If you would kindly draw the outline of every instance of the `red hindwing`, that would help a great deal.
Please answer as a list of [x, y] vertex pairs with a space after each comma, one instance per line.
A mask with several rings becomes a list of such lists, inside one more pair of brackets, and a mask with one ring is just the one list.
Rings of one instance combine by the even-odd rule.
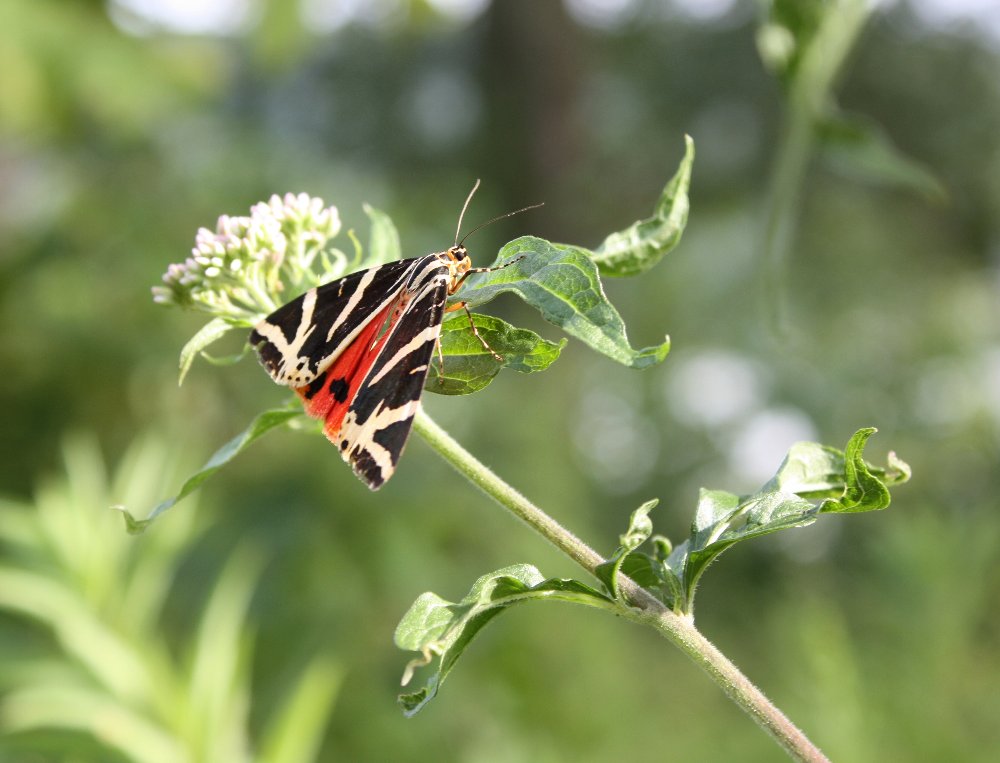
[[[342, 352], [328, 369], [317, 377], [312, 383], [294, 389], [302, 400], [306, 411], [312, 417], [325, 420], [324, 431], [328, 439], [336, 445], [343, 420], [362, 383], [378, 356], [400, 314], [394, 302], [385, 307]], [[386, 327], [386, 320], [392, 313], [392, 322]]]

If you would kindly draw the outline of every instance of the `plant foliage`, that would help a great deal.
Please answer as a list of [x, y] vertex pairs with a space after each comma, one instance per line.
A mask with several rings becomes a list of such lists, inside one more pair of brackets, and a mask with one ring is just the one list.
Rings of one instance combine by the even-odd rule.
[[[874, 467], [863, 460], [864, 445], [875, 429], [859, 429], [843, 451], [806, 441], [792, 446], [773, 478], [752, 495], [740, 496], [720, 490], [702, 489], [688, 538], [675, 547], [664, 536], [654, 536], [649, 513], [658, 503], [651, 499], [632, 513], [626, 532], [620, 536], [618, 549], [595, 571], [603, 591], [573, 579], [547, 579], [533, 566], [524, 564], [507, 567], [479, 578], [465, 597], [452, 603], [429, 591], [419, 596], [395, 630], [397, 647], [422, 654], [408, 665], [402, 680], [406, 685], [416, 669], [437, 661], [437, 666], [421, 688], [398, 697], [405, 714], [411, 715], [422, 709], [434, 696], [472, 640], [486, 624], [511, 606], [530, 601], [559, 600], [593, 607], [638, 620], [638, 614], [620, 593], [621, 576], [626, 576], [678, 613], [692, 615], [696, 585], [709, 564], [737, 542], [812, 523], [821, 515], [879, 510], [889, 505], [889, 486], [909, 479], [909, 467], [890, 452], [888, 467]], [[648, 541], [651, 551], [638, 551]]]
[[[39, 491], [33, 505], [0, 500], [0, 541], [9, 551], [0, 564], [0, 610], [34, 635], [30, 651], [4, 651], [0, 666], [4, 692], [0, 709], [0, 760], [42, 760], [55, 753], [59, 760], [164, 763], [175, 761], [225, 761], [233, 763], [298, 763], [315, 759], [343, 670], [332, 657], [322, 652], [307, 659], [291, 690], [251, 727], [250, 717], [253, 655], [249, 606], [265, 562], [253, 548], [243, 544], [224, 560], [216, 580], [206, 581], [208, 596], [191, 638], [171, 645], [163, 636], [166, 603], [186, 553], [201, 534], [190, 512], [139, 540], [116, 531], [108, 507], [111, 494], [138, 502], [147, 501], [174, 461], [162, 445], [152, 438], [135, 443], [109, 486], [100, 477], [104, 472], [96, 445], [90, 440], [72, 439], [65, 448], [67, 477]], [[80, 738], [91, 740], [94, 754], [87, 754]], [[35, 747], [43, 738], [34, 732], [46, 729], [44, 747]]]

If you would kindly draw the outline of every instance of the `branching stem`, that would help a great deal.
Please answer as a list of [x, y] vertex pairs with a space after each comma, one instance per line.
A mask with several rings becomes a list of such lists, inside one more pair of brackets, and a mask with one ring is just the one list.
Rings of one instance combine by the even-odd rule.
[[[772, 736], [794, 760], [817, 763], [828, 759], [747, 677], [696, 629], [691, 618], [674, 612], [628, 577], [620, 576], [620, 589], [627, 602], [622, 604], [622, 616], [649, 625], [676, 645], [709, 674], [728, 696]], [[451, 465], [474, 484], [592, 574], [605, 559], [596, 551], [531, 502], [472, 455], [421, 410], [415, 418], [414, 429]]]

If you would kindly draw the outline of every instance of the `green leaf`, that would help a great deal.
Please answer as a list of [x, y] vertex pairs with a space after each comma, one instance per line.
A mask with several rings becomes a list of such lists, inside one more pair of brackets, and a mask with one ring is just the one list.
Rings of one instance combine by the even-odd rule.
[[517, 328], [496, 317], [473, 313], [473, 321], [479, 334], [504, 360], [500, 361], [474, 336], [464, 311], [443, 322], [440, 339], [444, 363], [444, 374], [441, 374], [436, 361], [432, 363], [425, 387], [429, 391], [447, 395], [470, 394], [487, 386], [502, 368], [510, 368], [523, 374], [543, 370], [557, 359], [567, 340], [556, 343], [543, 339], [531, 330]]
[[[656, 596], [666, 603], [673, 599], [664, 597], [658, 591], [668, 582], [663, 575], [663, 562], [655, 557], [640, 551], [632, 551], [613, 564], [617, 567], [616, 574], [624, 575]], [[604, 583], [603, 575], [607, 574], [604, 570], [605, 565], [600, 565], [597, 571]], [[615, 579], [616, 588], [613, 595], [620, 599], [617, 580]]]
[[663, 190], [651, 217], [637, 221], [624, 230], [610, 234], [591, 255], [604, 276], [632, 276], [648, 270], [679, 243], [687, 223], [690, 204], [688, 195], [695, 152], [694, 143], [690, 136], [685, 136], [685, 154], [675, 174]]
[[246, 356], [250, 346], [249, 343], [245, 343], [242, 349], [239, 353], [221, 356], [214, 356], [204, 352], [200, 353], [202, 358], [211, 365], [218, 367], [225, 367], [234, 365], [242, 360]]
[[903, 153], [894, 145], [882, 127], [872, 120], [861, 115], [839, 113], [827, 118], [818, 125], [819, 136], [825, 157], [834, 168], [861, 180], [915, 192], [932, 201], [942, 203], [947, 200], [948, 194], [942, 182], [926, 167]]
[[260, 746], [259, 763], [297, 763], [317, 760], [333, 705], [341, 689], [345, 672], [340, 662], [331, 655], [320, 654], [312, 658], [293, 683], [288, 697], [260, 736]]
[[888, 506], [890, 497], [887, 485], [905, 481], [909, 476], [909, 467], [892, 455], [889, 469], [874, 468], [865, 463], [862, 457], [866, 441], [877, 430], [867, 427], [855, 433], [844, 452], [814, 443], [798, 443], [791, 448], [775, 476], [755, 494], [741, 497], [724, 491], [702, 490], [690, 538], [673, 550], [666, 562], [667, 567], [681, 584], [682, 599], [675, 601], [675, 607], [687, 612], [692, 611], [695, 588], [702, 573], [717, 556], [735, 543], [781, 530], [811, 524], [820, 513], [857, 512], [883, 509]]
[[905, 483], [911, 478], [912, 474], [911, 467], [905, 462], [900, 459], [894, 451], [890, 451], [887, 455], [887, 466], [882, 475], [885, 482], [889, 485]]
[[612, 600], [595, 589], [578, 581], [563, 579], [545, 579], [534, 566], [523, 564], [501, 569], [479, 578], [460, 602], [449, 602], [430, 592], [420, 595], [396, 628], [395, 643], [401, 649], [421, 652], [423, 656], [414, 660], [407, 666], [403, 679], [404, 686], [408, 683], [415, 669], [427, 665], [438, 657], [439, 663], [436, 671], [419, 691], [401, 695], [399, 701], [406, 716], [413, 716], [435, 696], [439, 687], [477, 633], [491, 620], [510, 606], [532, 600], [552, 599], [618, 611]]
[[669, 337], [663, 344], [635, 350], [629, 344], [622, 319], [605, 295], [596, 266], [587, 250], [575, 246], [556, 244], [534, 237], [521, 237], [503, 246], [495, 264], [508, 266], [489, 272], [472, 276], [460, 296], [470, 307], [482, 305], [504, 292], [512, 292], [539, 311], [545, 319], [587, 344], [593, 349], [625, 365], [635, 368], [645, 368], [661, 362], [669, 351]]
[[[621, 571], [629, 577], [633, 577], [632, 573], [639, 575], [645, 582], [636, 579], [637, 583], [643, 586], [659, 582], [652, 570], [652, 561], [643, 554], [632, 558], [632, 552], [644, 543], [652, 533], [653, 525], [648, 516], [650, 510], [658, 504], [658, 499], [653, 499], [643, 504], [631, 514], [628, 529], [619, 539], [619, 546], [609, 561], [596, 567], [595, 573], [615, 600], [620, 598], [618, 578]], [[630, 572], [622, 568], [627, 563]]]
[[812, 524], [820, 513], [847, 513], [884, 509], [890, 502], [889, 485], [905, 482], [910, 476], [909, 467], [890, 452], [886, 469], [874, 467], [863, 461], [863, 451], [868, 438], [877, 430], [867, 428], [857, 431], [843, 451], [815, 443], [805, 442], [793, 445], [773, 478], [753, 495], [740, 496], [725, 491], [702, 489], [689, 536], [684, 542], [673, 548], [665, 537], [652, 535], [653, 554], [637, 550], [653, 533], [648, 513], [656, 501], [650, 501], [633, 512], [627, 532], [621, 536], [619, 547], [611, 559], [595, 571], [615, 599], [619, 597], [618, 575], [626, 575], [676, 611], [692, 613], [696, 586], [705, 569], [726, 549], [738, 542], [789, 528]]
[[725, 550], [737, 542], [764, 535], [783, 529], [811, 524], [815, 519], [818, 509], [815, 504], [794, 494], [763, 491], [752, 496], [742, 497], [723, 491], [701, 489], [691, 534], [688, 540], [676, 547], [667, 560], [667, 567], [680, 583], [683, 600], [674, 604], [684, 611], [692, 612], [695, 587], [706, 567]]
[[[249, 701], [249, 687], [240, 680], [247, 646], [249, 605], [264, 565], [264, 559], [258, 551], [248, 544], [238, 548], [227, 558], [198, 623], [196, 636], [188, 656], [191, 715], [198, 737], [207, 738], [211, 732], [226, 729], [231, 733], [236, 731], [230, 708], [245, 706]], [[219, 757], [208, 752], [211, 759]]]
[[653, 525], [648, 516], [651, 509], [658, 505], [658, 499], [651, 499], [643, 504], [631, 514], [628, 529], [619, 539], [621, 552], [628, 553], [641, 545], [651, 536]]
[[910, 467], [892, 456], [894, 460], [903, 467], [903, 472], [898, 476], [886, 477], [886, 470], [870, 467], [862, 458], [864, 448], [868, 438], [876, 431], [873, 427], [857, 431], [849, 442], [842, 460], [844, 469], [846, 486], [841, 498], [829, 498], [820, 507], [820, 512], [833, 513], [860, 512], [885, 509], [890, 503], [891, 497], [886, 483], [908, 479]]
[[202, 327], [185, 345], [181, 351], [179, 361], [179, 373], [178, 386], [182, 384], [197, 354], [229, 332], [237, 327], [233, 322], [220, 318], [214, 318]]
[[384, 212], [373, 207], [366, 203], [362, 208], [371, 221], [368, 251], [364, 255], [364, 268], [372, 267], [397, 260], [402, 258], [402, 250], [398, 232], [390, 217]]
[[163, 501], [154, 508], [145, 519], [139, 520], [130, 512], [122, 506], [114, 507], [123, 513], [127, 531], [131, 534], [143, 533], [156, 518], [199, 487], [220, 468], [230, 461], [257, 439], [272, 429], [304, 415], [302, 411], [283, 408], [264, 411], [253, 420], [249, 427], [215, 452], [205, 464], [185, 482], [177, 495]]

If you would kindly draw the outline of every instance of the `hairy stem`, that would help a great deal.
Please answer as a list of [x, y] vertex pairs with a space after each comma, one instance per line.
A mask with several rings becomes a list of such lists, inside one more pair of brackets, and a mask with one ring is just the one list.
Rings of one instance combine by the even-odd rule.
[[537, 507], [515, 489], [500, 478], [465, 449], [426, 414], [421, 407], [414, 421], [414, 430], [422, 437], [450, 464], [474, 484], [579, 564], [590, 572], [605, 561], [601, 555]]
[[[674, 612], [628, 577], [621, 575], [620, 589], [629, 606], [623, 605], [622, 616], [649, 625], [675, 644], [708, 673], [733, 701], [746, 712], [780, 744], [793, 759], [813, 763], [828, 760], [823, 754], [749, 679], [696, 629], [691, 618]], [[592, 574], [606, 559], [504, 481], [465, 449], [421, 410], [415, 418], [414, 429], [450, 464], [474, 484]]]

